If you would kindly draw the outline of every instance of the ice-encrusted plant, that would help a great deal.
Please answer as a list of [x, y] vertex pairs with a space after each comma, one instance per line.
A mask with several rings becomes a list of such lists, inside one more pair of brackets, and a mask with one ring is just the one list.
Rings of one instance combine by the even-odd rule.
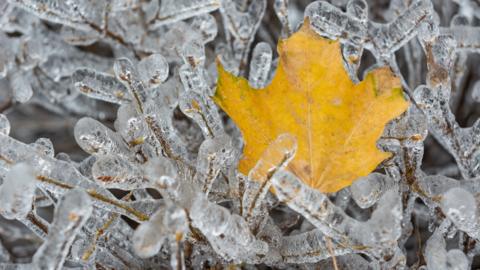
[[[0, 268], [9, 269], [267, 269], [465, 269], [479, 267], [480, 213], [478, 209], [480, 189], [480, 86], [478, 65], [480, 48], [480, 2], [472, 0], [350, 1], [221, 0], [9, 0], [0, 2], [0, 248]], [[401, 78], [404, 92], [411, 104], [409, 110], [386, 127], [377, 146], [394, 154], [375, 171], [335, 194], [324, 194], [307, 186], [286, 168], [296, 151], [296, 139], [287, 133], [279, 136], [267, 149], [247, 176], [237, 172], [243, 142], [240, 132], [211, 99], [216, 87], [216, 60], [234, 74], [246, 77], [252, 87], [262, 88], [271, 80], [279, 59], [273, 49], [278, 38], [286, 38], [297, 30], [306, 17], [311, 27], [320, 36], [340, 40], [345, 68], [352, 80], [359, 81], [365, 72], [377, 65], [387, 65]], [[34, 138], [36, 134], [55, 133], [65, 128], [73, 118], [75, 141], [88, 156], [70, 148], [70, 153], [55, 153], [54, 144], [47, 138]]]

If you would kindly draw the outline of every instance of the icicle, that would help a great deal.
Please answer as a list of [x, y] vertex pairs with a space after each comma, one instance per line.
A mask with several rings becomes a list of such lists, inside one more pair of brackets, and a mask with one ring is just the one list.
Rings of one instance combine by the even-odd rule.
[[259, 89], [259, 88], [263, 88], [267, 85], [268, 81], [271, 67], [272, 59], [272, 50], [269, 44], [265, 42], [260, 42], [255, 46], [250, 64], [249, 83], [251, 87]]

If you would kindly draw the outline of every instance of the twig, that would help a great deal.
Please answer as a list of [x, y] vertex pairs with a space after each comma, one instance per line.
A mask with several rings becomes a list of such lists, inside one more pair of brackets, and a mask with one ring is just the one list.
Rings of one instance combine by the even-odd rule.
[[333, 249], [331, 238], [325, 236], [325, 238], [327, 246], [328, 251], [331, 256], [334, 269], [337, 270], [339, 270], [337, 262], [336, 257], [334, 254]]

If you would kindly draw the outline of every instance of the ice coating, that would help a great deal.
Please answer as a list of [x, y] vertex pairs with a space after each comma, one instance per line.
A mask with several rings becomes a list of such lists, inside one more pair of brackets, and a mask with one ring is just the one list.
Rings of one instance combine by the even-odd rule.
[[[480, 193], [480, 130], [478, 53], [480, 46], [480, 5], [474, 0], [363, 1], [359, 0], [323, 1], [174, 0], [156, 1], [124, 0], [107, 1], [0, 0], [0, 216], [0, 269], [197, 269], [217, 268], [274, 269], [398, 269], [459, 270], [479, 268], [478, 198]], [[287, 166], [295, 152], [295, 139], [285, 133], [272, 144], [249, 173], [241, 174], [237, 170], [244, 143], [241, 132], [211, 99], [216, 90], [217, 66], [243, 77], [255, 88], [264, 88], [276, 72], [278, 63], [277, 42], [294, 34], [304, 22], [319, 35], [339, 41], [344, 69], [352, 81], [358, 82], [375, 67], [386, 66], [400, 78], [405, 96], [412, 105], [409, 110], [386, 126], [376, 147], [393, 154], [373, 172], [335, 194], [322, 194], [305, 186]]]

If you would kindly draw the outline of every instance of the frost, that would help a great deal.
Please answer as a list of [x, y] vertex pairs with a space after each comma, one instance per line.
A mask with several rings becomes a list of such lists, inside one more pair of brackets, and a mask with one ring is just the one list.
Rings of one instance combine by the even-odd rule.
[[[0, 5], [0, 269], [336, 269], [398, 269], [459, 270], [479, 268], [480, 123], [479, 118], [480, 87], [478, 56], [480, 45], [480, 5], [474, 0], [445, 0], [382, 1], [346, 0], [339, 1], [259, 0], [121, 0], [109, 1], [5, 0]], [[241, 132], [211, 99], [216, 90], [217, 66], [247, 78], [253, 88], [262, 88], [270, 83], [278, 65], [277, 42], [290, 36], [299, 28], [303, 18], [318, 35], [340, 41], [345, 70], [353, 81], [359, 82], [368, 71], [378, 66], [388, 66], [401, 79], [403, 90], [411, 105], [407, 112], [389, 123], [377, 143], [378, 148], [393, 154], [376, 169], [337, 193], [325, 194], [310, 188], [298, 179], [289, 166], [297, 151], [296, 138], [283, 133], [267, 149], [250, 172], [244, 175], [237, 170], [244, 144]]]

